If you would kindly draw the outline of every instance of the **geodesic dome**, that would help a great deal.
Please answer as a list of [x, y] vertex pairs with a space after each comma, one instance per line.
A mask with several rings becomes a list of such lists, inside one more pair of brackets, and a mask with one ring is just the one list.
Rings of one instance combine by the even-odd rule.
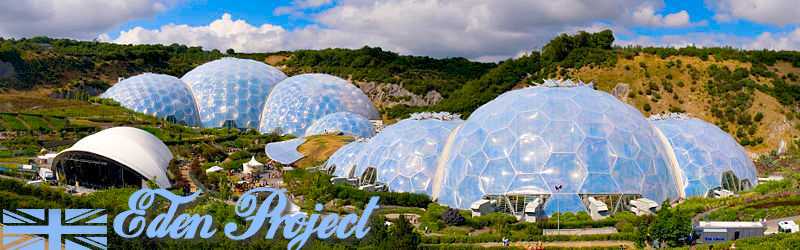
[[[466, 209], [486, 195], [550, 195], [544, 206], [544, 212], [548, 215], [554, 213], [559, 205], [561, 211], [586, 211], [581, 195], [618, 194], [639, 195], [658, 202], [679, 197], [673, 171], [664, 146], [659, 140], [653, 127], [637, 110], [621, 102], [609, 94], [595, 90], [585, 85], [578, 85], [570, 87], [531, 87], [507, 92], [477, 109], [454, 135], [450, 151], [443, 153], [447, 158], [444, 166], [441, 186], [435, 188], [434, 198], [438, 198], [438, 202], [457, 208]], [[561, 191], [556, 190], [555, 186], [561, 186]]]
[[685, 192], [685, 197], [705, 197], [712, 189], [723, 188], [732, 191], [739, 191], [748, 189], [757, 184], [757, 174], [755, 166], [742, 146], [731, 136], [716, 126], [696, 118], [682, 117], [676, 117], [665, 119], [658, 119], [651, 121], [668, 140], [676, 158], [681, 173], [682, 185], [681, 189]]
[[105, 98], [109, 98], [119, 102], [121, 106], [139, 112], [165, 119], [174, 119], [175, 122], [193, 126], [199, 126], [200, 122], [194, 99], [187, 85], [182, 81], [175, 77], [167, 75], [148, 73], [144, 73], [123, 80], [114, 85], [103, 93], [100, 97]]
[[354, 167], [354, 159], [366, 144], [366, 142], [357, 140], [347, 144], [338, 149], [334, 154], [329, 157], [324, 166], [324, 169], [331, 171], [332, 176], [341, 177], [349, 177]]
[[279, 70], [267, 64], [253, 60], [233, 58], [222, 58], [201, 65], [188, 72], [181, 78], [190, 88], [196, 100], [203, 127], [222, 127], [227, 122], [234, 122], [238, 128], [256, 128], [266, 97], [275, 84], [286, 78], [285, 74]]
[[307, 128], [316, 120], [328, 114], [339, 112], [349, 112], [360, 115], [368, 119], [379, 119], [379, 114], [370, 100], [359, 88], [340, 78], [325, 74], [301, 74], [286, 79], [277, 84], [266, 100], [260, 122], [259, 131], [263, 133], [273, 132], [278, 130], [283, 134], [291, 134], [297, 136], [303, 136]]
[[305, 136], [317, 135], [322, 134], [336, 132], [340, 132], [344, 134], [364, 138], [374, 136], [374, 129], [371, 122], [362, 116], [354, 113], [346, 112], [337, 112], [326, 115], [315, 121], [308, 128], [305, 133]]
[[[385, 128], [368, 142], [360, 151], [354, 159], [355, 165], [354, 177], [370, 179], [370, 175], [374, 175], [375, 182], [386, 184], [389, 190], [395, 192], [411, 192], [431, 195], [433, 179], [435, 175], [439, 157], [452, 130], [464, 121], [457, 119], [449, 120], [427, 119], [419, 120], [410, 118], [398, 122]], [[368, 171], [371, 167], [374, 171]]]

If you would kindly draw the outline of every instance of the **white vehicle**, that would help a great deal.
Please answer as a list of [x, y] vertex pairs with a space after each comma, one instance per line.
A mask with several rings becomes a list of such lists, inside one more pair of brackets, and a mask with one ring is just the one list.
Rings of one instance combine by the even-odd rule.
[[536, 199], [526, 204], [525, 208], [524, 209], [524, 220], [527, 222], [535, 222], [538, 216], [541, 212], [542, 201], [541, 198], [536, 198]]
[[645, 198], [641, 198], [629, 201], [630, 206], [629, 210], [638, 216], [647, 215], [651, 215], [656, 213], [659, 204], [652, 200]]
[[778, 224], [778, 232], [783, 233], [793, 233], [800, 232], [800, 226], [796, 223], [793, 221], [780, 221]]
[[491, 200], [483, 199], [481, 199], [471, 204], [470, 208], [472, 212], [472, 216], [479, 216], [494, 212], [495, 208], [495, 201]]
[[600, 220], [605, 218], [609, 216], [609, 210], [607, 205], [603, 202], [598, 200], [593, 197], [589, 197], [588, 200], [588, 206], [592, 220]]
[[724, 189], [718, 189], [713, 191], [713, 197], [716, 198], [724, 198], [729, 197], [734, 195], [735, 194], [731, 191]]

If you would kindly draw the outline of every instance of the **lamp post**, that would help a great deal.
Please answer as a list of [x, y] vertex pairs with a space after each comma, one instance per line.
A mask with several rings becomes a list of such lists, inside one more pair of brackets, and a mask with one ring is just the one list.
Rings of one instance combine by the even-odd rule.
[[[560, 235], [560, 202], [558, 198], [556, 198], [557, 208], [557, 234]], [[563, 187], [560, 183], [559, 185], [554, 186], [556, 193], [560, 193], [560, 192]]]

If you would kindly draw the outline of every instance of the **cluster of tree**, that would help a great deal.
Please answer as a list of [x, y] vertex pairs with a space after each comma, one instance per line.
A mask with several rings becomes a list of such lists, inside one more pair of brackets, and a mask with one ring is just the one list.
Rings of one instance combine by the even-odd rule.
[[198, 47], [191, 47], [175, 44], [167, 46], [161, 45], [125, 45], [87, 41], [78, 41], [66, 39], [55, 39], [43, 37], [17, 39], [0, 39], [0, 61], [9, 63], [14, 67], [15, 77], [0, 78], [0, 88], [23, 89], [28, 89], [38, 85], [53, 85], [67, 83], [75, 79], [77, 75], [89, 79], [115, 78], [119, 76], [126, 77], [145, 72], [150, 72], [181, 76], [193, 68], [205, 62], [219, 58], [224, 55], [218, 51], [205, 51]]
[[662, 246], [668, 246], [673, 247], [682, 246], [691, 243], [694, 237], [693, 234], [693, 228], [690, 213], [683, 212], [675, 208], [671, 208], [669, 203], [665, 202], [657, 213], [652, 222], [648, 226], [646, 235], [642, 235], [643, 239], [649, 242], [658, 244]]
[[364, 47], [356, 50], [348, 49], [302, 50], [293, 52], [289, 59], [280, 63], [289, 67], [289, 74], [314, 72], [319, 73], [327, 73], [355, 80], [397, 84], [414, 93], [423, 95], [430, 91], [435, 90], [444, 96], [448, 96], [451, 92], [461, 87], [463, 82], [480, 77], [496, 65], [492, 63], [486, 63], [472, 62], [464, 58], [457, 58], [437, 59], [420, 56], [402, 56], [392, 52], [385, 51], [380, 48]]

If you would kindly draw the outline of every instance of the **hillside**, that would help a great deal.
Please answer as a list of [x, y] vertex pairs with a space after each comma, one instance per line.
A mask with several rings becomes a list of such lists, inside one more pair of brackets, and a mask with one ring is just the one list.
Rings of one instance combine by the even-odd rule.
[[[613, 47], [613, 34], [609, 31], [558, 36], [539, 51], [497, 63], [479, 63], [460, 58], [437, 59], [428, 57], [400, 55], [377, 48], [308, 50], [284, 52], [246, 54], [233, 52], [204, 51], [200, 48], [180, 45], [124, 45], [43, 38], [0, 40], [0, 86], [3, 112], [52, 113], [69, 116], [77, 114], [59, 108], [65, 103], [78, 107], [117, 81], [117, 77], [128, 77], [146, 71], [180, 76], [197, 65], [225, 56], [255, 59], [275, 65], [290, 75], [311, 72], [328, 73], [352, 80], [375, 101], [388, 121], [404, 117], [411, 112], [431, 110], [457, 112], [466, 115], [503, 92], [549, 78], [571, 78], [595, 82], [598, 89], [613, 93], [645, 114], [661, 113], [666, 111], [683, 112], [711, 121], [733, 134], [752, 152], [761, 153], [776, 149], [782, 141], [791, 146], [797, 136], [800, 94], [800, 51], [746, 51], [729, 48], [629, 48]], [[47, 128], [57, 129], [56, 124]]]

